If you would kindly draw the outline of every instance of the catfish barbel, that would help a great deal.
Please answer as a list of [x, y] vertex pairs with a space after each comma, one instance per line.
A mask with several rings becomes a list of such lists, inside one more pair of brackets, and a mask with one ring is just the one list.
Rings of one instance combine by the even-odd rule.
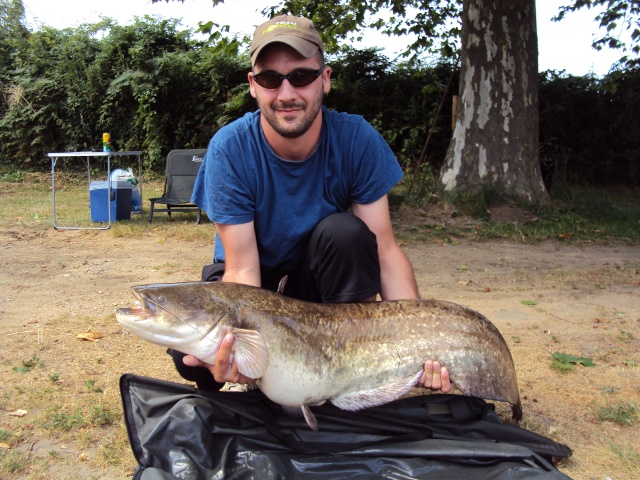
[[487, 318], [475, 311], [449, 302], [427, 299], [338, 304], [321, 304], [298, 300], [261, 288], [222, 282], [195, 282], [136, 286], [131, 289], [141, 306], [117, 309], [116, 318], [123, 327], [143, 339], [196, 357], [206, 363], [213, 364], [222, 340], [227, 333], [234, 334], [233, 357], [241, 374], [257, 380], [257, 385], [268, 398], [285, 407], [300, 407], [311, 429], [317, 430], [317, 424], [309, 406], [319, 405], [328, 400], [341, 409], [353, 411], [390, 402], [407, 393], [420, 380], [426, 359], [437, 360], [449, 370], [452, 383], [466, 395], [511, 403], [515, 420], [521, 418], [521, 406], [514, 364], [509, 349], [499, 331]]

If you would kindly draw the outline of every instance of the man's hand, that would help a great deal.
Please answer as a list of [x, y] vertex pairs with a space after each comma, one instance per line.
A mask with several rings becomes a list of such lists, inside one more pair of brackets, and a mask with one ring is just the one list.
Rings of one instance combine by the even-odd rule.
[[235, 338], [232, 334], [228, 333], [224, 338], [222, 342], [213, 365], [204, 363], [192, 355], [186, 355], [183, 360], [185, 365], [195, 367], [201, 366], [207, 368], [213, 376], [216, 382], [221, 383], [228, 382], [242, 384], [253, 384], [256, 380], [245, 376], [238, 372], [237, 366], [232, 359], [232, 348]]
[[440, 391], [443, 393], [448, 393], [451, 389], [451, 385], [449, 373], [446, 367], [442, 367], [439, 361], [429, 360], [425, 362], [424, 368], [424, 372], [417, 384], [417, 386], [422, 387], [436, 391]]

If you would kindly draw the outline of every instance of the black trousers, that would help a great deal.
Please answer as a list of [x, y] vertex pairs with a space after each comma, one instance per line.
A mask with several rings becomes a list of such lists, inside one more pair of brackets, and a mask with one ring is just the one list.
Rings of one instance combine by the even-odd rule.
[[[294, 271], [284, 271], [278, 270], [261, 272], [262, 287], [276, 292], [280, 280], [287, 274], [288, 279], [283, 293], [288, 296], [303, 300], [326, 303], [343, 303], [363, 301], [381, 292], [380, 268], [376, 238], [363, 221], [351, 213], [336, 213], [322, 220], [312, 233], [307, 244], [306, 250], [298, 269]], [[187, 367], [182, 361], [184, 354], [171, 349], [167, 351], [172, 357], [178, 371], [185, 379], [196, 382], [200, 389], [219, 389], [222, 385], [216, 382], [207, 369], [200, 367]], [[203, 281], [215, 281], [220, 279], [224, 272], [224, 264], [217, 263], [203, 267]]]

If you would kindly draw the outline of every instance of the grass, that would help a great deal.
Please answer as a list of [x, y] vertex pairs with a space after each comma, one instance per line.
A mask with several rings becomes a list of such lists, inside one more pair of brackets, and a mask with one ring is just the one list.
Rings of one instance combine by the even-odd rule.
[[636, 447], [629, 445], [622, 446], [607, 438], [603, 438], [603, 442], [614, 455], [623, 468], [633, 475], [637, 475], [637, 473], [640, 469], [640, 450]]
[[11, 446], [15, 446], [19, 440], [19, 436], [17, 433], [7, 429], [0, 428], [0, 442]]
[[[28, 411], [28, 415], [21, 418], [5, 417], [0, 428], [0, 444], [6, 444], [9, 448], [0, 450], [0, 478], [53, 478], [44, 474], [56, 468], [56, 464], [65, 465], [72, 451], [93, 452], [90, 463], [96, 466], [107, 464], [121, 466], [123, 462], [131, 463], [131, 455], [126, 432], [123, 425], [123, 415], [119, 397], [107, 397], [94, 378], [87, 374], [82, 378], [62, 376], [56, 373], [45, 374], [42, 360], [36, 360], [37, 366], [25, 373], [13, 373], [11, 378], [6, 378], [7, 383], [15, 387], [11, 390], [5, 390], [0, 401], [0, 409], [9, 412], [21, 407]], [[50, 442], [48, 455], [34, 454], [28, 449], [34, 434], [46, 444]], [[35, 354], [30, 360], [22, 363], [30, 363], [33, 358], [38, 358]]]
[[[489, 221], [481, 209], [475, 212], [476, 217], [465, 215], [459, 210], [446, 204], [435, 193], [425, 192], [426, 202], [420, 202], [413, 196], [409, 198], [405, 193], [405, 186], [401, 184], [391, 192], [390, 197], [397, 237], [401, 241], [415, 241], [434, 240], [453, 245], [460, 239], [492, 239], [499, 238], [530, 242], [549, 240], [577, 243], [612, 243], [637, 244], [640, 240], [640, 196], [635, 190], [608, 191], [585, 188], [575, 188], [564, 192], [562, 200], [556, 199], [546, 205], [529, 210], [539, 219], [525, 224], [510, 223], [504, 224]], [[0, 178], [0, 193], [3, 198], [3, 209], [0, 213], [0, 226], [5, 228], [19, 226], [42, 231], [53, 227], [50, 174], [35, 174], [5, 175]], [[210, 241], [213, 233], [206, 218], [200, 226], [195, 223], [195, 213], [173, 214], [171, 221], [165, 213], [155, 214], [152, 224], [147, 223], [149, 198], [162, 195], [163, 178], [149, 174], [150, 179], [143, 179], [143, 214], [132, 214], [131, 219], [113, 223], [109, 232], [115, 237], [128, 237], [144, 235], [156, 235], [160, 243], [168, 238]], [[60, 226], [77, 226], [92, 228], [105, 225], [91, 222], [88, 189], [85, 174], [56, 173], [56, 223]], [[86, 230], [87, 235], [101, 233], [94, 230]], [[408, 219], [402, 213], [411, 212], [412, 218]]]
[[23, 453], [15, 450], [4, 451], [0, 450], [0, 478], [17, 478], [16, 475], [30, 467], [31, 463], [31, 459], [29, 455]]
[[[18, 181], [0, 181], [0, 193], [3, 199], [3, 208], [0, 214], [0, 227], [5, 228], [25, 227], [31, 232], [44, 231], [53, 228], [52, 202], [50, 174], [27, 174]], [[112, 223], [109, 234], [115, 237], [123, 238], [146, 235], [156, 235], [160, 243], [168, 238], [180, 240], [200, 240], [210, 242], [213, 236], [211, 226], [205, 215], [203, 221], [199, 226], [195, 221], [195, 213], [173, 213], [171, 220], [166, 213], [155, 213], [151, 224], [147, 222], [149, 198], [160, 196], [163, 188], [163, 179], [156, 178], [143, 184], [143, 214], [132, 214], [130, 220], [122, 220]], [[89, 228], [104, 227], [106, 223], [93, 223], [90, 218], [90, 204], [86, 174], [79, 173], [75, 175], [56, 173], [56, 224], [60, 226]], [[85, 235], [97, 235], [103, 232], [95, 230], [82, 230]], [[15, 174], [8, 179], [15, 180]]]
[[537, 216], [537, 220], [526, 223], [499, 223], [489, 221], [486, 215], [466, 215], [455, 207], [446, 204], [436, 197], [432, 197], [432, 203], [421, 208], [402, 203], [398, 194], [392, 204], [401, 205], [391, 215], [396, 218], [406, 211], [411, 211], [412, 220], [408, 225], [399, 227], [395, 225], [397, 237], [402, 241], [435, 241], [450, 245], [456, 245], [458, 240], [463, 239], [487, 240], [492, 239], [507, 239], [520, 242], [533, 243], [548, 240], [576, 244], [592, 243], [599, 244], [620, 244], [637, 245], [640, 240], [640, 196], [637, 191], [625, 191], [615, 192], [600, 190], [576, 188], [567, 200], [554, 200], [549, 205], [526, 209]]
[[640, 422], [640, 405], [633, 401], [620, 401], [613, 403], [607, 403], [604, 405], [597, 406], [594, 411], [596, 417], [599, 421], [604, 422], [606, 421], [615, 423], [622, 426], [634, 426]]
[[120, 411], [108, 406], [100, 405], [85, 405], [80, 408], [70, 412], [64, 411], [64, 408], [57, 405], [49, 410], [40, 424], [41, 427], [47, 430], [62, 432], [69, 432], [92, 427], [101, 427], [113, 425], [121, 416]]
[[561, 361], [553, 358], [550, 367], [560, 373], [566, 373], [571, 372], [575, 370], [575, 365], [571, 363]]
[[[122, 406], [118, 395], [113, 395], [113, 385], [105, 386], [105, 375], [93, 366], [105, 363], [101, 355], [80, 356], [77, 346], [66, 361], [52, 369], [52, 344], [59, 345], [75, 333], [68, 330], [68, 317], [48, 321], [47, 326], [59, 324], [58, 328], [49, 329], [44, 342], [36, 342], [35, 336], [30, 338], [20, 356], [11, 360], [6, 359], [1, 363], [4, 387], [0, 392], [0, 408], [4, 413], [0, 426], [0, 479], [9, 478], [35, 479], [48, 478], [106, 478], [99, 475], [95, 477], [89, 471], [99, 472], [108, 465], [124, 471], [125, 466], [134, 464], [123, 420]], [[81, 363], [85, 365], [80, 374], [71, 375], [65, 366]], [[13, 416], [9, 414], [20, 410], [27, 412], [24, 416]], [[15, 336], [14, 342], [23, 339]]]
[[599, 216], [593, 212], [564, 209], [564, 205], [557, 205], [553, 207], [545, 207], [533, 211], [539, 214], [538, 220], [527, 224], [499, 224], [485, 221], [477, 231], [478, 238], [508, 238], [533, 242], [550, 239], [566, 242], [588, 242], [601, 243], [616, 242], [632, 244], [636, 244], [640, 235], [640, 222], [636, 219], [640, 218], [640, 205], [631, 206], [626, 209], [628, 216], [624, 218], [615, 215], [609, 218]]

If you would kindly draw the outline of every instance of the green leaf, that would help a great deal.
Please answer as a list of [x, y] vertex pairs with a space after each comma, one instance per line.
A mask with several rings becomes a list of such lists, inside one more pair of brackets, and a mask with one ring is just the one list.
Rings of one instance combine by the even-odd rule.
[[532, 306], [537, 305], [537, 302], [534, 300], [528, 300], [522, 299], [524, 300], [520, 300], [520, 304], [521, 303], [524, 305]]
[[574, 355], [557, 352], [552, 353], [552, 360], [565, 364], [579, 364], [586, 367], [592, 367], [596, 365], [591, 358], [581, 357], [574, 356]]

